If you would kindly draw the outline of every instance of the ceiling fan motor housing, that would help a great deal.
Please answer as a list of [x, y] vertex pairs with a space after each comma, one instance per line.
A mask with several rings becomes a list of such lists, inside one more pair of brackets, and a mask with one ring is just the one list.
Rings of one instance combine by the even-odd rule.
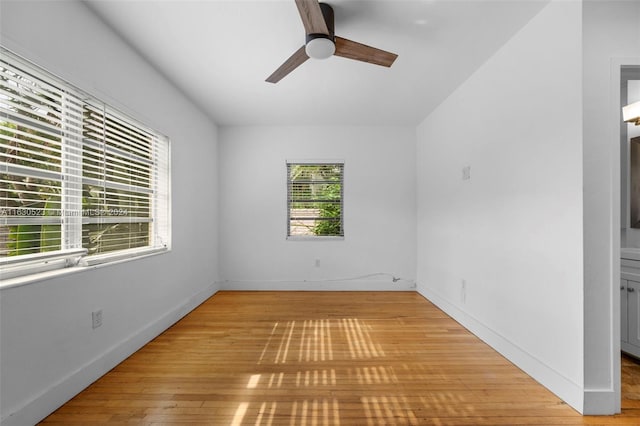
[[320, 59], [328, 58], [334, 54], [335, 50], [334, 12], [331, 6], [325, 3], [319, 3], [329, 34], [322, 34], [314, 33], [306, 35], [306, 52], [309, 57]]

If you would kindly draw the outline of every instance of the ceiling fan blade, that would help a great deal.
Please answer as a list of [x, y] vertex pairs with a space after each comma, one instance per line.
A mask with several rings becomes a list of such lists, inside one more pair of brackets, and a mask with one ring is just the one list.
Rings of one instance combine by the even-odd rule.
[[334, 54], [338, 56], [383, 66], [390, 67], [394, 62], [398, 55], [393, 53], [372, 47], [337, 36], [335, 38], [335, 44], [336, 50]]
[[276, 83], [295, 69], [303, 63], [309, 58], [305, 50], [305, 46], [303, 46], [299, 49], [290, 57], [271, 75], [265, 81], [272, 83]]
[[323, 34], [327, 35], [330, 33], [326, 23], [318, 0], [295, 0], [297, 6], [305, 29], [306, 34]]

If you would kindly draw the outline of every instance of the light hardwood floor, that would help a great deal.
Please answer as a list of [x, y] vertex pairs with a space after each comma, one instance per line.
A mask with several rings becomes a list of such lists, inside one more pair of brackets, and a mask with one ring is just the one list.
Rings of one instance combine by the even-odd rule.
[[[635, 392], [640, 398], [640, 387], [626, 387], [622, 415], [607, 417], [583, 417], [418, 294], [409, 292], [220, 292], [44, 420], [43, 424], [235, 425], [583, 425], [640, 424], [640, 402], [634, 399]], [[632, 359], [625, 359], [626, 377], [639, 367]]]

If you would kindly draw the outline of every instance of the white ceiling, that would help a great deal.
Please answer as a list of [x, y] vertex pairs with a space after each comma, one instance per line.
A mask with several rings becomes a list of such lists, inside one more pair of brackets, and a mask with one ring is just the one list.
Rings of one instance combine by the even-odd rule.
[[211, 0], [185, 1], [150, 0], [132, 1], [86, 0], [91, 8], [160, 71], [195, 102], [219, 125], [416, 125], [425, 117], [539, 11], [546, 5], [547, 1], [503, 0], [420, 0], [406, 1], [380, 0], [374, 1], [326, 0], [334, 8], [336, 35], [396, 53], [400, 55], [391, 69], [338, 57], [321, 60], [308, 60], [276, 85], [263, 81], [297, 49], [304, 44], [304, 31], [294, 0], [228, 1]]

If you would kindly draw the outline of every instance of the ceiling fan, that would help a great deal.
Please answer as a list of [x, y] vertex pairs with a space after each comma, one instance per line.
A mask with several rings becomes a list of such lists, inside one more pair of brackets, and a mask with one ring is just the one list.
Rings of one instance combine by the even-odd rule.
[[306, 39], [305, 45], [300, 48], [290, 57], [271, 75], [266, 80], [267, 82], [276, 83], [310, 58], [319, 59], [324, 59], [334, 55], [378, 65], [390, 67], [397, 58], [396, 54], [355, 42], [335, 35], [334, 30], [334, 13], [332, 7], [325, 3], [321, 3], [316, 0], [295, 0], [300, 15], [305, 29]]

